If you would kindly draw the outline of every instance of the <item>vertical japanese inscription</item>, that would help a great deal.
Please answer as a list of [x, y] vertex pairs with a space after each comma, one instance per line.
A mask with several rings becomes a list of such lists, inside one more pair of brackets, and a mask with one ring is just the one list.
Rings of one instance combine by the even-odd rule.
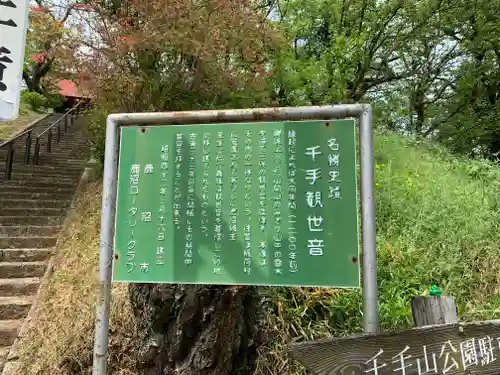
[[237, 196], [237, 192], [238, 180], [237, 182], [238, 165], [239, 139], [238, 132], [232, 130], [231, 135], [230, 163], [231, 162], [230, 168], [231, 172], [230, 183], [230, 200], [229, 223], [229, 237], [230, 241], [237, 241], [237, 219], [238, 213]]
[[[11, 19], [7, 19], [2, 17], [0, 19], [0, 25], [2, 25], [12, 27], [17, 27], [17, 26], [16, 22]], [[2, 7], [9, 8], [17, 8], [17, 6], [13, 1], [9, 0], [5, 1], [0, 1], [0, 9], [1, 11]], [[2, 12], [2, 16], [6, 13]]]
[[297, 235], [296, 220], [297, 204], [296, 199], [297, 187], [296, 174], [297, 170], [296, 163], [296, 148], [297, 142], [295, 130], [289, 130], [288, 135], [288, 181], [288, 248], [289, 272], [292, 273], [298, 272], [296, 236]]
[[252, 131], [248, 130], [245, 132], [244, 163], [244, 174], [245, 178], [244, 183], [244, 195], [245, 193], [244, 206], [245, 221], [244, 230], [244, 264], [243, 270], [245, 275], [250, 276], [251, 272], [252, 258], [252, 227], [251, 223], [252, 219], [252, 201], [251, 197], [252, 187], [252, 170], [253, 160], [252, 155], [253, 151], [252, 136]]
[[174, 192], [173, 197], [173, 223], [178, 231], [180, 229], [181, 205], [181, 200], [182, 196], [181, 191], [182, 165], [183, 157], [183, 133], [177, 133], [175, 137], [176, 141], [175, 158], [174, 162], [175, 164]]
[[[13, 61], [9, 55], [11, 54], [11, 49], [4, 45], [0, 45], [0, 91], [7, 91], [7, 86], [4, 82], [4, 75], [8, 65], [13, 63]], [[17, 5], [13, 1], [7, 0], [9, 1], [0, 1], [0, 33], [4, 33], [6, 34], [9, 32], [6, 30], [2, 30], [3, 27], [12, 27], [17, 28], [17, 24], [12, 19], [8, 18], [4, 18], [6, 13], [3, 9], [10, 8], [17, 8]]]
[[338, 143], [336, 138], [330, 138], [327, 143], [329, 150], [328, 158], [329, 174], [329, 186], [328, 199], [341, 199], [340, 176], [340, 167], [339, 162], [340, 158], [339, 149], [340, 147]]
[[223, 228], [223, 189], [224, 167], [224, 132], [218, 131], [216, 139], [216, 152], [215, 161], [216, 165], [215, 182], [215, 214], [214, 237], [215, 244], [213, 258], [213, 275], [222, 275], [221, 264], [221, 251], [223, 247], [223, 240], [224, 236], [222, 228]]
[[[261, 233], [266, 234], [268, 226], [267, 218], [268, 214], [267, 207], [267, 164], [266, 160], [267, 156], [267, 130], [259, 130], [259, 157], [258, 164], [259, 168], [258, 175], [259, 208], [259, 229]], [[262, 239], [259, 244], [259, 263], [260, 267], [267, 267], [268, 258], [268, 244], [266, 240]]]
[[193, 263], [193, 228], [195, 217], [195, 180], [196, 158], [196, 133], [191, 133], [189, 136], [188, 152], [189, 156], [187, 161], [188, 165], [187, 193], [186, 200], [186, 228], [184, 252], [184, 264], [189, 265]]
[[[153, 175], [154, 169], [154, 168], [153, 164], [149, 164], [149, 163], [144, 165], [144, 169], [143, 171], [144, 177], [143, 181], [145, 185], [149, 185], [150, 181], [149, 178], [146, 178], [147, 175]], [[145, 224], [143, 225], [149, 225], [147, 226], [151, 225], [145, 223], [151, 223], [152, 221], [153, 216], [153, 212], [148, 210], [149, 211], [142, 211], [140, 217], [140, 221]], [[143, 259], [144, 260], [140, 265], [140, 270], [145, 273], [149, 272], [149, 262], [148, 262]]]
[[201, 181], [201, 216], [200, 220], [201, 232], [205, 237], [208, 237], [208, 224], [209, 192], [209, 181], [210, 173], [209, 175], [210, 163], [210, 146], [211, 142], [210, 133], [203, 133], [202, 162], [203, 177]]
[[127, 260], [126, 265], [127, 269], [127, 273], [131, 273], [134, 269], [136, 265], [135, 261], [136, 255], [136, 251], [135, 228], [137, 224], [137, 214], [138, 208], [136, 207], [137, 197], [139, 193], [140, 165], [138, 164], [134, 164], [130, 166], [129, 181], [129, 188], [128, 190], [131, 197], [131, 206], [128, 211], [129, 217], [128, 224], [129, 234], [129, 238], [127, 246]]
[[318, 232], [323, 232], [323, 218], [321, 215], [322, 208], [324, 207], [322, 199], [322, 192], [319, 188], [317, 182], [322, 179], [322, 170], [319, 166], [319, 157], [323, 154], [320, 145], [307, 146], [305, 153], [312, 161], [312, 168], [306, 170], [306, 179], [309, 183], [311, 189], [306, 192], [306, 201], [310, 214], [306, 217], [307, 226], [310, 236], [307, 242], [307, 247], [311, 256], [323, 256], [324, 240], [321, 239]]
[[282, 228], [282, 212], [281, 205], [282, 201], [283, 177], [282, 173], [283, 163], [282, 157], [283, 155], [283, 133], [282, 129], [275, 129], [273, 133], [273, 213], [274, 235], [274, 257], [273, 262], [275, 275], [282, 275], [283, 271], [282, 267], [283, 263], [282, 256], [283, 237]]
[[165, 238], [166, 226], [166, 209], [168, 189], [169, 152], [169, 145], [162, 145], [160, 149], [160, 168], [159, 191], [158, 220], [156, 238], [157, 236], [156, 259], [156, 265], [164, 265]]
[[7, 86], [3, 81], [4, 77], [4, 73], [7, 68], [6, 64], [10, 64], [14, 61], [8, 56], [11, 52], [9, 49], [3, 46], [0, 46], [0, 91], [5, 91], [7, 90]]

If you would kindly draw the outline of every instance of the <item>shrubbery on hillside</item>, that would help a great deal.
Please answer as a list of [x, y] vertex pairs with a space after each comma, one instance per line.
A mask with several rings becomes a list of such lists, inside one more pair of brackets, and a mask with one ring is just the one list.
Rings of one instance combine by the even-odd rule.
[[[411, 327], [410, 296], [423, 294], [434, 282], [456, 298], [460, 320], [491, 319], [500, 315], [500, 252], [499, 248], [500, 168], [487, 162], [466, 160], [452, 156], [442, 148], [390, 134], [380, 134], [375, 138], [379, 301], [382, 329]], [[55, 260], [55, 275], [46, 286], [39, 323], [28, 335], [22, 357], [26, 364], [26, 373], [49, 374], [65, 374], [85, 373], [90, 363], [93, 339], [93, 313], [98, 289], [95, 277], [98, 265], [100, 201], [100, 184], [93, 184], [81, 199]], [[298, 374], [304, 371], [284, 355], [285, 344], [292, 339], [310, 340], [332, 335], [343, 335], [362, 330], [362, 301], [360, 292], [325, 288], [277, 288], [260, 288], [265, 308], [265, 324], [270, 342], [261, 349], [256, 374]], [[113, 293], [111, 353], [113, 374], [137, 374], [134, 358], [136, 338], [142, 334], [136, 330], [131, 313], [127, 291], [122, 284]]]

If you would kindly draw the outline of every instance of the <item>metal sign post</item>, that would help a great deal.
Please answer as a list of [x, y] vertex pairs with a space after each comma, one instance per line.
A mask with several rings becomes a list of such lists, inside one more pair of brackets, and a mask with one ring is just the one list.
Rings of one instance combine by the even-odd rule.
[[[360, 133], [361, 197], [363, 260], [363, 315], [365, 332], [376, 332], [378, 327], [374, 185], [374, 175], [371, 109], [369, 105], [354, 104], [329, 106], [151, 113], [111, 114], [107, 119], [100, 243], [100, 289], [96, 312], [93, 375], [106, 375], [107, 371], [110, 296], [112, 280], [126, 282], [152, 282], [275, 285], [308, 285], [354, 287], [359, 286], [359, 265], [347, 265], [347, 261], [357, 263], [357, 256], [357, 214], [355, 172], [355, 125], [349, 121], [332, 121], [336, 119], [355, 118], [359, 119]], [[292, 274], [281, 276], [281, 269], [266, 267], [266, 262], [260, 263], [260, 273], [250, 275], [251, 267], [257, 267], [250, 257], [248, 266], [242, 252], [224, 266], [233, 270], [235, 264], [245, 265], [245, 271], [222, 275], [214, 269], [213, 274], [203, 262], [214, 243], [198, 243], [200, 265], [195, 272], [175, 272], [175, 268], [192, 266], [193, 260], [191, 253], [192, 244], [185, 245], [188, 258], [173, 257], [178, 251], [176, 242], [172, 238], [165, 249], [172, 249], [168, 255], [162, 251], [141, 260], [140, 267], [134, 269], [136, 239], [143, 237], [148, 249], [154, 239], [151, 208], [142, 213], [133, 223], [135, 234], [131, 231], [131, 238], [125, 236], [130, 219], [126, 214], [134, 205], [133, 213], [137, 213], [136, 202], [148, 207], [155, 206], [157, 193], [160, 210], [169, 211], [161, 215], [161, 221], [168, 217], [170, 227], [176, 220], [172, 207], [175, 194], [162, 188], [161, 179], [171, 178], [165, 186], [175, 185], [173, 168], [177, 168], [177, 176], [186, 174], [186, 179], [181, 181], [184, 191], [189, 183], [187, 175], [204, 172], [193, 153], [190, 158], [194, 163], [184, 168], [168, 159], [177, 156], [180, 161], [185, 158], [180, 151], [184, 138], [195, 154], [201, 152], [201, 143], [196, 143], [196, 138], [207, 142], [202, 145], [208, 145], [212, 134], [214, 143], [219, 140], [221, 155], [206, 153], [207, 161], [212, 156], [224, 159], [223, 138], [230, 134], [248, 146], [250, 155], [252, 142], [256, 143], [255, 134], [270, 134], [269, 147], [276, 147], [268, 157], [276, 157], [276, 164], [268, 173], [280, 173], [279, 163], [287, 164], [292, 157], [281, 146], [295, 143], [300, 146], [296, 169], [305, 178], [293, 188], [310, 198], [301, 197], [294, 206], [297, 214], [307, 227], [318, 236], [311, 240], [298, 227], [295, 238], [306, 249], [298, 249], [291, 259], [301, 259], [304, 270], [309, 270], [328, 264], [345, 262], [344, 272], [333, 272], [334, 276], [311, 279], [310, 272], [289, 269]], [[226, 159], [233, 156], [247, 162], [245, 171], [232, 171], [250, 182], [254, 170], [262, 170], [265, 164], [254, 165], [257, 161], [234, 149], [234, 155], [227, 154]], [[247, 255], [258, 244], [266, 244], [265, 229], [261, 228], [252, 236], [245, 234], [242, 248]], [[336, 180], [340, 173], [344, 176], [347, 192], [344, 200], [336, 200], [339, 187], [326, 184]], [[351, 164], [336, 170], [325, 171], [323, 179], [314, 189], [309, 187], [319, 180], [321, 168], [338, 164], [339, 156]], [[213, 169], [209, 163], [205, 163], [206, 175], [221, 176], [233, 173], [222, 164]], [[243, 202], [255, 200], [256, 192], [243, 196], [240, 190], [235, 189], [234, 205], [245, 207]], [[339, 151], [336, 139], [350, 143], [346, 153], [328, 154], [327, 149]], [[289, 212], [290, 206], [281, 204], [277, 195], [274, 213]], [[142, 197], [136, 196], [139, 188], [138, 181], [140, 173], [146, 192]], [[330, 229], [333, 223], [355, 229], [340, 233], [338, 228]], [[341, 213], [346, 224], [327, 211], [333, 208]], [[312, 201], [323, 193], [333, 200], [323, 202]], [[320, 217], [311, 213], [320, 211], [304, 211], [306, 207], [322, 210]], [[161, 176], [152, 173], [160, 165], [165, 168]], [[150, 264], [163, 267], [160, 271], [150, 271]], [[218, 212], [224, 212], [221, 202], [216, 202]], [[202, 189], [193, 182], [188, 190]], [[281, 184], [278, 188], [270, 186], [269, 192], [282, 189]], [[174, 155], [176, 139], [179, 153]], [[158, 166], [151, 163], [152, 159], [157, 160]], [[169, 236], [176, 237], [174, 233], [166, 231]], [[199, 214], [185, 215], [195, 218]], [[282, 262], [275, 259], [274, 266]], [[194, 233], [201, 233], [195, 226]], [[127, 262], [125, 256], [133, 256]], [[182, 125], [169, 127], [163, 125]]]

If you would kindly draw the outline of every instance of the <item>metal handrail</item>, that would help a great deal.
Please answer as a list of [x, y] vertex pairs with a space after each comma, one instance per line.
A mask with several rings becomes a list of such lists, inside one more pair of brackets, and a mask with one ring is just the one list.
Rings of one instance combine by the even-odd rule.
[[46, 115], [42, 117], [35, 120], [31, 123], [19, 133], [14, 133], [11, 137], [4, 140], [4, 141], [0, 142], [0, 148], [4, 147], [10, 143], [15, 141], [19, 138], [28, 133], [32, 132], [34, 127], [41, 121], [48, 117], [49, 116], [53, 114], [51, 113], [47, 113]]
[[70, 114], [71, 112], [76, 111], [79, 106], [81, 102], [79, 101], [75, 106], [66, 112], [66, 113], [40, 133], [37, 134], [37, 138], [38, 138], [42, 137], [45, 133], [49, 131], [54, 127], [64, 118]]
[[[35, 121], [19, 133], [0, 143], [0, 148], [8, 145], [5, 173], [5, 180], [10, 180], [12, 175], [12, 170], [14, 159], [14, 142], [27, 134], [25, 142], [25, 146], [24, 164], [30, 164], [32, 136], [33, 128], [41, 121], [48, 117], [48, 115]], [[51, 152], [52, 129], [57, 125], [57, 143], [60, 143], [61, 129], [60, 121], [64, 118], [64, 133], [66, 133], [68, 128], [69, 123], [73, 122], [72, 115], [76, 112], [77, 116], [79, 113], [79, 107], [82, 101], [79, 101], [74, 107], [69, 110], [62, 116], [36, 136], [35, 150], [32, 161], [34, 165], [38, 165], [40, 149], [40, 139], [44, 134], [48, 132], [48, 138], [47, 151]]]
[[0, 149], [6, 146], [9, 146], [7, 153], [5, 173], [5, 180], [11, 180], [12, 169], [14, 158], [14, 143], [23, 136], [27, 134], [26, 141], [26, 146], [24, 158], [24, 163], [29, 164], [30, 155], [31, 147], [31, 133], [33, 132], [33, 128], [40, 122], [46, 119], [51, 114], [47, 114], [47, 115], [38, 119], [34, 121], [19, 133], [15, 134], [6, 140], [0, 143]]
[[67, 134], [68, 126], [73, 124], [74, 119], [73, 114], [79, 115], [79, 105], [84, 101], [79, 100], [75, 106], [70, 109], [62, 116], [49, 126], [40, 133], [37, 134], [35, 140], [35, 148], [33, 158], [33, 165], [39, 165], [40, 147], [40, 139], [44, 134], [48, 133], [47, 145], [46, 145], [48, 154], [52, 151], [52, 137], [53, 139], [52, 129], [57, 126], [56, 141], [58, 143], [60, 142], [61, 132], [61, 126], [60, 122], [64, 119], [64, 133]]

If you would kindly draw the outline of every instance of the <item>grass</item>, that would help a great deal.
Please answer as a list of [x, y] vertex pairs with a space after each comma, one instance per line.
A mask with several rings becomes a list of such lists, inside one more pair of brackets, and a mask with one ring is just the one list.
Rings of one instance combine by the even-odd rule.
[[9, 121], [0, 121], [0, 140], [6, 139], [15, 133], [23, 129], [32, 122], [43, 116], [46, 113], [34, 111], [25, 103], [21, 102], [20, 105], [19, 116], [17, 119]]
[[[498, 318], [500, 311], [500, 275], [497, 268], [500, 263], [500, 168], [481, 161], [472, 161], [452, 156], [440, 147], [390, 134], [379, 134], [376, 138], [377, 235], [380, 321], [383, 329], [411, 327], [410, 296], [423, 294], [434, 282], [456, 298], [460, 319], [465, 321]], [[54, 275], [45, 287], [38, 324], [28, 335], [21, 358], [27, 366], [23, 373], [38, 374], [78, 374], [91, 361], [94, 308], [97, 289], [96, 281], [100, 200], [100, 184], [92, 184], [79, 202], [56, 255]], [[272, 340], [261, 351], [256, 374], [303, 374], [303, 369], [288, 359], [284, 352], [285, 344], [292, 339], [309, 340], [330, 336], [338, 336], [361, 331], [361, 294], [357, 291], [311, 288], [280, 288], [261, 288], [267, 311], [267, 327]], [[111, 325], [113, 374], [134, 374], [132, 359], [127, 354], [137, 334], [131, 315], [126, 288], [121, 286], [114, 289]]]
[[[78, 199], [57, 247], [57, 252], [53, 259], [54, 269], [52, 277], [43, 285], [36, 317], [36, 323], [28, 332], [21, 343], [21, 359], [24, 364], [20, 374], [71, 374], [84, 373], [92, 361], [93, 326], [94, 325], [96, 294], [99, 286], [97, 276], [98, 262], [100, 193], [101, 189], [100, 184], [90, 184], [85, 193]], [[119, 356], [113, 359], [124, 366], [131, 361], [126, 355], [131, 339], [135, 333], [135, 326], [128, 301], [126, 285], [123, 284], [113, 289], [111, 320], [116, 323], [110, 328], [119, 332], [113, 337], [112, 348]], [[115, 374], [126, 375], [135, 374], [124, 369]]]
[[[378, 268], [380, 325], [382, 329], [403, 328], [413, 326], [410, 304], [411, 296], [424, 294], [434, 282], [456, 299], [460, 320], [465, 321], [499, 318], [500, 312], [500, 274], [498, 270], [500, 259], [500, 168], [485, 162], [464, 160], [452, 156], [440, 147], [390, 134], [380, 134], [375, 138]], [[276, 341], [262, 352], [260, 374], [298, 374], [304, 371], [283, 356], [284, 344], [292, 339], [308, 340], [362, 331], [362, 295], [356, 291], [278, 288], [267, 290], [269, 305], [272, 312], [268, 314], [270, 324], [279, 335]]]

